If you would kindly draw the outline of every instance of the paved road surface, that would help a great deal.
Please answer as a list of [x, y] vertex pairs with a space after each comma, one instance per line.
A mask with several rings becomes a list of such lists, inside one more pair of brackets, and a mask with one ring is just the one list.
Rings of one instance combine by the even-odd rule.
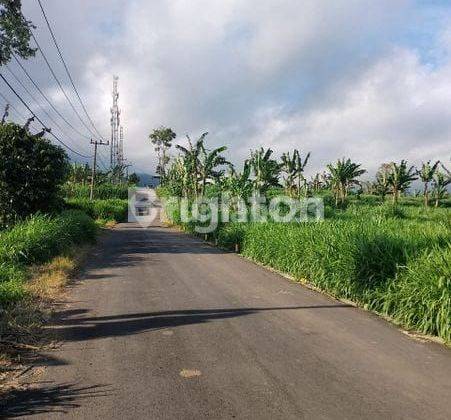
[[141, 229], [138, 225], [122, 224], [103, 238], [80, 281], [70, 292], [72, 303], [52, 326], [64, 337], [62, 347], [50, 353], [48, 366], [33, 389], [19, 394], [10, 407], [9, 415], [32, 415], [42, 419], [201, 419], [205, 418], [274, 419], [451, 419], [451, 351], [436, 344], [414, 341], [384, 321], [361, 310], [348, 306], [292, 283], [284, 278], [237, 256], [211, 247], [198, 240], [164, 227]]

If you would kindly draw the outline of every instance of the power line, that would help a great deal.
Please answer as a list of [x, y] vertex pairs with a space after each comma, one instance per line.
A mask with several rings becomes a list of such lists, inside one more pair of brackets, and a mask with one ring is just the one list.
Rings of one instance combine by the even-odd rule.
[[[4, 101], [7, 105], [9, 105], [12, 110], [21, 118], [26, 121], [28, 120], [28, 118], [14, 106], [8, 98], [6, 98], [0, 91], [0, 96]], [[39, 131], [36, 127], [32, 126], [35, 130]]]
[[39, 86], [34, 80], [26, 69], [13, 52], [13, 57], [22, 70], [30, 81], [41, 95], [44, 99], [58, 116], [71, 128], [79, 135], [83, 137], [88, 140], [90, 140], [90, 137], [85, 135], [72, 125], [47, 97]]
[[59, 56], [62, 62], [69, 79], [78, 99], [83, 110], [87, 118], [97, 134], [104, 142], [103, 136], [100, 134], [87, 111], [87, 110], [79, 94], [67, 65], [63, 57], [62, 53], [55, 36], [49, 21], [42, 5], [41, 0], [37, 0], [50, 33], [54, 44], [57, 50]]
[[32, 37], [36, 45], [49, 69], [59, 88], [68, 102], [70, 106], [78, 118], [86, 129], [95, 137], [96, 137], [96, 135], [87, 125], [80, 115], [78, 111], [70, 99], [62, 85], [60, 81], [56, 75], [50, 63], [42, 49], [34, 34], [32, 33]]
[[32, 99], [43, 114], [44, 113], [50, 120], [61, 132], [64, 136], [71, 140], [72, 140], [73, 144], [78, 142], [64, 131], [64, 130], [54, 118], [43, 108], [39, 102], [35, 97], [23, 83], [10, 68], [7, 64], [5, 66], [8, 71], [19, 84]]
[[61, 144], [69, 150], [74, 153], [80, 156], [81, 157], [88, 159], [92, 158], [92, 156], [88, 156], [84, 155], [73, 149], [58, 137], [50, 130], [49, 130], [39, 117], [33, 112], [29, 106], [16, 91], [2, 74], [0, 72], [0, 77], [10, 89], [17, 97], [20, 101], [27, 109], [36, 119], [43, 127], [52, 136]]

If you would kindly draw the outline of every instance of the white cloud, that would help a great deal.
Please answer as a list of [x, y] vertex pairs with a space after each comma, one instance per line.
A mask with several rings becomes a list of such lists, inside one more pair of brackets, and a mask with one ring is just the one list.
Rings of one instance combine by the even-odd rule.
[[[357, 159], [370, 169], [377, 167], [381, 161], [404, 158], [414, 161], [436, 157], [445, 158], [449, 156], [451, 86], [448, 25], [451, 13], [444, 7], [425, 14], [417, 2], [406, 0], [337, 0], [333, 2], [317, 0], [294, 1], [290, 0], [253, 1], [247, 0], [187, 0], [77, 1], [77, 7], [58, 0], [48, 0], [47, 9], [81, 92], [102, 132], [108, 133], [112, 75], [119, 74], [120, 102], [126, 135], [126, 151], [130, 160], [146, 171], [152, 171], [155, 163], [154, 153], [147, 139], [148, 132], [161, 124], [170, 125], [181, 136], [209, 131], [212, 145], [228, 144], [231, 159], [240, 162], [250, 149], [264, 145], [273, 147], [278, 154], [292, 147], [312, 151], [311, 170], [321, 169], [328, 162], [344, 155]], [[436, 57], [436, 62], [427, 64], [415, 44], [416, 31], [423, 33], [432, 25], [427, 55]], [[28, 15], [41, 27], [37, 34], [52, 52], [45, 30], [35, 7], [27, 6]], [[40, 82], [50, 86], [52, 82], [41, 62], [37, 59], [32, 68]], [[51, 62], [58, 65], [54, 53]], [[433, 26], [428, 19], [433, 14]]]

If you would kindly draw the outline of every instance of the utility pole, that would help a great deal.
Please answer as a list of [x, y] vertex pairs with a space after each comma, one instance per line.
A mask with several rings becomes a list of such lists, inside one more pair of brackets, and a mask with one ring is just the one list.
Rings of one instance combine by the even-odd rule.
[[97, 159], [97, 150], [99, 145], [109, 145], [109, 141], [105, 142], [99, 141], [94, 141], [91, 139], [90, 143], [94, 145], [94, 153], [93, 160], [92, 173], [90, 189], [90, 198], [91, 202], [93, 199], [96, 173]]

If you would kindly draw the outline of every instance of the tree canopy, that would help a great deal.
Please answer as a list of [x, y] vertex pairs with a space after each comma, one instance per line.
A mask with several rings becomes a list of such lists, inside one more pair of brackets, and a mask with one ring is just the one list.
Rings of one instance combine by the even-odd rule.
[[22, 58], [27, 58], [34, 55], [36, 49], [30, 48], [31, 30], [33, 27], [32, 23], [25, 19], [21, 11], [21, 0], [0, 0], [0, 66], [9, 62], [13, 53], [16, 54]]
[[22, 218], [39, 211], [50, 212], [58, 208], [61, 203], [60, 198], [60, 187], [65, 182], [69, 169], [68, 157], [62, 148], [54, 145], [40, 134], [33, 135], [25, 128], [12, 123], [0, 124], [0, 225], [7, 225], [18, 218]]

